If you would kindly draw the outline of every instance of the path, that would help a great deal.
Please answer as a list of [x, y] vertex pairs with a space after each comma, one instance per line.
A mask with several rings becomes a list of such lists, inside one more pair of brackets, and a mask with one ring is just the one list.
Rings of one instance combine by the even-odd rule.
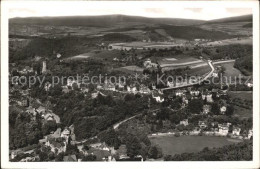
[[212, 61], [210, 60], [208, 60], [208, 63], [211, 68], [211, 70], [203, 79], [198, 81], [198, 82], [186, 84], [179, 86], [172, 87], [161, 89], [163, 91], [164, 90], [175, 89], [185, 87], [192, 86], [198, 84], [199, 84], [203, 81], [207, 80], [210, 76], [212, 76], [213, 73], [215, 69], [213, 65], [212, 66]]

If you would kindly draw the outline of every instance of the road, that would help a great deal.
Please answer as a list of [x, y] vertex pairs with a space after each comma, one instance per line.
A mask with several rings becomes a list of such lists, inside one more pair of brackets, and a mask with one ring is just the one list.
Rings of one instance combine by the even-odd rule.
[[210, 60], [208, 60], [208, 63], [211, 68], [211, 70], [203, 79], [198, 81], [198, 82], [187, 84], [186, 84], [179, 86], [172, 87], [161, 89], [163, 91], [164, 90], [175, 89], [179, 88], [192, 86], [198, 84], [202, 83], [201, 82], [206, 80], [210, 77], [211, 77], [215, 69], [213, 65], [212, 66], [212, 61]]
[[113, 129], [117, 129], [121, 124], [127, 122], [127, 121], [132, 119], [141, 114], [137, 114], [137, 115], [132, 116], [128, 118], [113, 125]]
[[[113, 129], [117, 129], [120, 125], [128, 121], [129, 120], [130, 120], [138, 116], [138, 115], [142, 115], [140, 114], [142, 113], [135, 115], [121, 121], [113, 125]], [[93, 136], [93, 137], [79, 141], [76, 141], [76, 145], [79, 144], [81, 144], [87, 141], [92, 139], [97, 138], [97, 136]]]

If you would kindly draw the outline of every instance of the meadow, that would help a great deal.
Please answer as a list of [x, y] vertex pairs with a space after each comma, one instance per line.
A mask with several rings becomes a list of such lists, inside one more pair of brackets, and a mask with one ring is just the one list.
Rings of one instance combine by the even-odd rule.
[[222, 147], [226, 145], [233, 144], [237, 142], [239, 142], [239, 140], [230, 139], [225, 137], [207, 136], [182, 136], [178, 137], [172, 136], [162, 136], [160, 137], [156, 137], [150, 138], [152, 144], [156, 144], [163, 149], [162, 150], [163, 154], [166, 155], [172, 155], [184, 153], [198, 152], [202, 150], [202, 149], [206, 147], [211, 148], [218, 147]]

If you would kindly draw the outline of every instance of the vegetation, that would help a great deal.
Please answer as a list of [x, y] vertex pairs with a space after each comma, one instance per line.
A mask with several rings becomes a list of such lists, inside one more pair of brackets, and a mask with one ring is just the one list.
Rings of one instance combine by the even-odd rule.
[[225, 146], [220, 148], [216, 148], [210, 149], [206, 147], [201, 151], [197, 153], [187, 153], [179, 154], [172, 156], [170, 155], [164, 156], [164, 160], [167, 161], [247, 161], [252, 160], [253, 145], [252, 141], [246, 141], [241, 143], [230, 145]]

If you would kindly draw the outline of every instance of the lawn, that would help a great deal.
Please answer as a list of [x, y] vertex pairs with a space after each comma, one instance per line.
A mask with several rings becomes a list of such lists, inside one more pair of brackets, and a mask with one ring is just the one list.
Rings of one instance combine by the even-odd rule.
[[225, 67], [226, 71], [225, 69], [224, 75], [229, 78], [229, 77], [233, 77], [232, 78], [236, 76], [236, 77], [240, 77], [239, 76], [240, 73], [242, 77], [242, 75], [241, 72], [237, 69], [232, 66], [234, 66], [234, 62], [230, 62], [228, 63], [216, 64], [216, 66], [220, 66], [218, 65]]
[[[229, 92], [228, 94], [235, 105], [234, 108], [234, 116], [237, 117], [241, 118], [241, 119], [245, 118], [249, 118], [253, 116], [252, 105], [253, 99], [252, 92], [249, 92], [246, 91], [242, 92]], [[250, 108], [245, 108], [248, 106]]]
[[160, 136], [162, 137], [158, 137], [150, 138], [151, 142], [160, 146], [162, 149], [164, 155], [172, 155], [184, 153], [198, 152], [202, 150], [202, 149], [206, 147], [210, 148], [217, 147], [222, 147], [225, 145], [233, 144], [239, 141], [239, 140], [230, 139], [225, 137], [207, 136], [183, 136], [179, 137], [171, 136]]

